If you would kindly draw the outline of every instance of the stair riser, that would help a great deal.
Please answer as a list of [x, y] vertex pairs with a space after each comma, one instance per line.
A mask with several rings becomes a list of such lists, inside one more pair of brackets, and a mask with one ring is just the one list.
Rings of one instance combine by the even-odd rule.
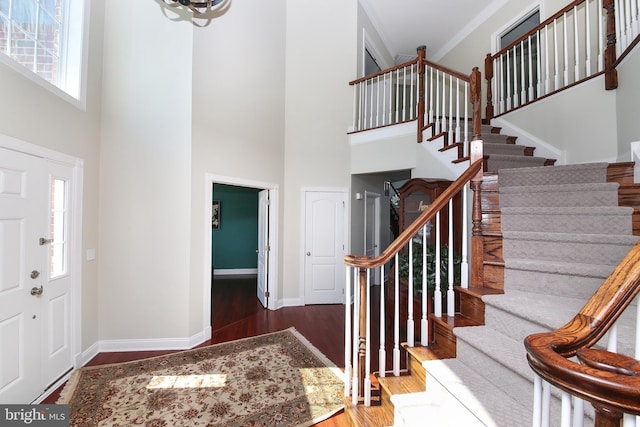
[[575, 277], [570, 275], [533, 271], [519, 270], [507, 268], [504, 273], [505, 275], [505, 282], [509, 284], [509, 290], [517, 290], [550, 295], [565, 296], [575, 298], [580, 298], [586, 301], [602, 284], [605, 278], [597, 277], [581, 277], [578, 285]]
[[515, 239], [503, 238], [503, 250], [512, 258], [520, 259], [541, 260], [583, 263], [606, 264], [616, 265], [629, 251], [629, 246], [624, 244], [585, 243], [579, 242], [556, 242]]
[[547, 159], [539, 157], [527, 156], [494, 155], [491, 155], [487, 160], [487, 172], [496, 172], [502, 169], [508, 169], [530, 167], [544, 166], [547, 160]]
[[508, 144], [488, 143], [483, 144], [483, 155], [489, 155], [500, 154], [513, 155], [526, 156], [525, 152], [527, 149], [527, 147], [519, 145], [512, 144]]
[[557, 166], [553, 168], [546, 168], [530, 169], [526, 171], [501, 171], [499, 179], [500, 181], [500, 187], [542, 185], [578, 184], [591, 183], [602, 183], [607, 182], [606, 175], [607, 166], [605, 162], [600, 164], [577, 165], [565, 166]]

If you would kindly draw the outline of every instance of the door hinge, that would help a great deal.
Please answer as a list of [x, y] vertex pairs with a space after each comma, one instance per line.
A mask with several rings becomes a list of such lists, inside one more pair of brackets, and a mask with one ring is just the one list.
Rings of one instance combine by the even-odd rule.
[[266, 298], [270, 297], [270, 293], [269, 291], [265, 291], [264, 295], [266, 296], [264, 297], [268, 297]]
[[265, 247], [265, 251], [268, 253], [270, 250], [270, 245], [266, 245]]

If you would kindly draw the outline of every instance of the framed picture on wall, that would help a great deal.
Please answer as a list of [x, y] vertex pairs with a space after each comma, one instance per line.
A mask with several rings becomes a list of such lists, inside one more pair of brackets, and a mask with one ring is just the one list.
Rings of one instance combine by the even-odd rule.
[[212, 203], [212, 229], [219, 229], [220, 227], [220, 210], [221, 206], [219, 200], [213, 200]]

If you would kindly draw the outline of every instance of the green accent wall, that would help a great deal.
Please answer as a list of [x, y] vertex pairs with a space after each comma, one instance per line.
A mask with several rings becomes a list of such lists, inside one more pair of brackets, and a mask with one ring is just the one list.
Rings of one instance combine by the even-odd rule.
[[258, 197], [259, 189], [247, 188], [221, 184], [213, 184], [213, 200], [220, 201], [220, 225], [218, 229], [212, 229], [212, 263], [214, 269], [257, 269], [258, 227]]

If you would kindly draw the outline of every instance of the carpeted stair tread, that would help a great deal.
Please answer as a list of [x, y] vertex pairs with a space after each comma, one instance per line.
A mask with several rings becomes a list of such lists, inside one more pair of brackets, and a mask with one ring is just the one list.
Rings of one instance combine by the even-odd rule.
[[639, 237], [630, 235], [548, 233], [540, 232], [526, 232], [508, 231], [503, 233], [503, 252], [516, 259], [546, 260], [550, 261], [559, 260], [566, 262], [591, 263], [616, 265], [629, 251], [637, 241]]
[[631, 234], [631, 216], [634, 208], [622, 207], [615, 207], [597, 206], [576, 208], [568, 207], [506, 207], [501, 209], [501, 224], [503, 230], [522, 231], [538, 231], [542, 230], [550, 232], [567, 233], [616, 234]]
[[493, 155], [502, 154], [508, 155], [523, 156], [525, 155], [525, 151], [527, 147], [520, 145], [512, 144], [496, 143], [492, 143], [484, 141], [483, 144], [483, 154], [493, 156]]
[[[505, 283], [508, 283], [509, 290], [515, 290], [528, 292], [534, 294], [538, 294], [557, 295], [586, 300], [591, 297], [602, 284], [608, 274], [602, 274], [602, 277], [596, 277], [584, 275], [579, 277], [571, 274], [563, 274], [555, 272], [536, 271], [520, 270], [512, 268], [505, 268], [504, 273]], [[605, 269], [610, 273], [613, 269], [613, 267]], [[535, 282], [535, 286], [531, 285]]]
[[522, 156], [499, 154], [494, 155], [490, 155], [486, 161], [488, 172], [495, 172], [504, 169], [521, 168], [525, 168], [537, 166], [542, 166], [546, 163], [547, 159], [545, 158], [530, 156]]
[[598, 182], [603, 183], [607, 181], [607, 163], [589, 163], [587, 164], [562, 165], [551, 168], [547, 167], [508, 169], [501, 170], [499, 174], [499, 183], [501, 189], [504, 187], [519, 186], [572, 184], [591, 183]]
[[578, 277], [588, 277], [599, 278], [603, 280], [609, 276], [613, 270], [615, 266], [600, 264], [576, 263], [557, 261], [545, 261], [526, 259], [514, 259], [510, 258], [508, 263], [504, 269], [524, 270], [534, 272], [548, 273], [566, 275], [570, 275]]
[[588, 183], [584, 184], [577, 184], [522, 186], [500, 187], [500, 207], [525, 207], [529, 206], [536, 207], [557, 206], [555, 207], [602, 206], [613, 206], [618, 204], [618, 183]]
[[524, 420], [531, 420], [531, 401], [523, 401], [504, 390], [502, 386], [492, 384], [487, 379], [468, 367], [463, 363], [456, 359], [425, 361], [423, 365], [427, 371], [427, 391], [431, 385], [438, 383], [437, 391], [444, 389], [457, 398], [467, 408], [472, 412], [487, 426], [511, 426], [522, 425]]

